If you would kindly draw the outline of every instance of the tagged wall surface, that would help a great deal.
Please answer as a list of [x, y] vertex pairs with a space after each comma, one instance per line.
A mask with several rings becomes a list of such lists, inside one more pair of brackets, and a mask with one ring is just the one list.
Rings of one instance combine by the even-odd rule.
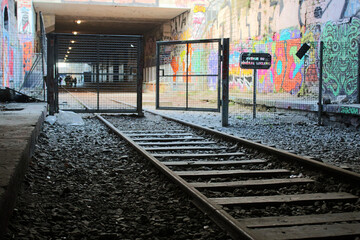
[[[171, 20], [170, 24], [171, 40], [184, 40], [218, 38], [230, 38], [230, 89], [235, 92], [252, 92], [252, 71], [240, 69], [239, 64], [239, 56], [243, 51], [260, 52], [267, 52], [273, 54], [272, 67], [268, 70], [262, 70], [258, 72], [258, 89], [260, 93], [286, 94], [303, 98], [315, 99], [318, 94], [319, 66], [319, 42], [323, 41], [325, 45], [324, 56], [323, 81], [324, 79], [323, 89], [325, 96], [336, 102], [339, 96], [346, 96], [349, 103], [355, 102], [359, 93], [358, 84], [358, 65], [360, 30], [359, 20], [360, 14], [360, 1], [356, 0], [256, 0], [249, 1], [222, 0], [183, 0], [177, 4], [190, 8], [191, 10]], [[296, 53], [303, 43], [309, 44], [312, 48], [303, 59], [296, 58]], [[146, 43], [148, 49], [155, 48], [153, 43]], [[207, 63], [211, 70], [211, 58], [208, 58]]]

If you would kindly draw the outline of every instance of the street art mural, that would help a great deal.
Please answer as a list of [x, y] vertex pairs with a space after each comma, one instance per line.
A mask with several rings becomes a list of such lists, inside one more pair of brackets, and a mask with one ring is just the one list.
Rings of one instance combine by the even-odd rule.
[[[190, 1], [182, 1], [181, 6], [185, 5], [191, 9], [185, 16], [181, 15], [171, 21], [172, 40], [184, 40], [230, 37], [230, 89], [234, 92], [252, 92], [253, 75], [251, 70], [240, 69], [239, 64], [240, 53], [245, 51], [258, 52], [267, 52], [272, 54], [272, 67], [268, 70], [258, 70], [258, 84], [257, 88], [260, 93], [279, 93], [297, 97], [309, 96], [313, 98], [318, 94], [319, 70], [319, 42], [323, 41], [334, 48], [326, 48], [324, 52], [324, 63], [323, 74], [324, 80], [323, 91], [333, 100], [340, 95], [346, 95], [353, 103], [360, 91], [357, 89], [358, 53], [360, 27], [359, 23], [360, 9], [360, 0], [324, 0], [320, 1], [310, 0], [284, 0], [246, 1], [226, 0]], [[309, 52], [300, 60], [295, 54], [304, 42], [312, 46]], [[213, 58], [208, 57], [206, 63], [211, 70]], [[213, 88], [212, 81], [208, 81], [209, 88]], [[176, 61], [172, 64], [176, 67]], [[208, 55], [212, 56], [215, 52]]]
[[[0, 84], [2, 88], [6, 87], [21, 91], [25, 87], [33, 87], [34, 83], [30, 86], [26, 86], [24, 80], [26, 75], [32, 67], [34, 54], [34, 28], [32, 0], [19, 0], [15, 2], [14, 0], [1, 0], [1, 14], [2, 18], [1, 23], [1, 51], [0, 74], [1, 79]], [[42, 86], [42, 82], [38, 83], [38, 84]]]
[[11, 44], [11, 21], [11, 17], [9, 5], [9, 0], [3, 0], [1, 3], [2, 28], [1, 49], [1, 73], [2, 71], [1, 78], [1, 87], [10, 87], [14, 85], [14, 50]]
[[23, 72], [24, 77], [30, 70], [32, 65], [32, 60], [34, 52], [33, 49], [33, 35], [32, 37], [33, 29], [32, 31], [33, 25], [33, 18], [31, 9], [32, 7], [32, 0], [20, 0], [18, 3], [18, 30], [19, 36], [23, 51], [23, 58], [22, 62]]
[[360, 25], [360, 19], [356, 18], [352, 18], [348, 23], [339, 23], [329, 22], [325, 24], [321, 38], [325, 45], [324, 52], [324, 59], [323, 63], [324, 67], [324, 79], [323, 77], [325, 92], [331, 96], [336, 97], [340, 95], [345, 95], [355, 101], [358, 93], [357, 84], [359, 80], [358, 71], [359, 55]]

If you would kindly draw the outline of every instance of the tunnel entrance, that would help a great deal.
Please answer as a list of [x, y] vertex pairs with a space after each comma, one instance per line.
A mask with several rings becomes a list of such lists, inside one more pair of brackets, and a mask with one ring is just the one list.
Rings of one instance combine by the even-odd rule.
[[50, 49], [49, 55], [53, 50], [55, 85], [54, 89], [55, 95], [55, 100], [58, 110], [69, 110], [77, 112], [124, 112], [129, 113], [136, 112], [141, 113], [142, 109], [142, 78], [143, 66], [142, 62], [143, 56], [143, 41], [142, 36], [124, 35], [85, 35], [63, 34], [54, 33], [49, 35], [49, 39], [55, 48]]

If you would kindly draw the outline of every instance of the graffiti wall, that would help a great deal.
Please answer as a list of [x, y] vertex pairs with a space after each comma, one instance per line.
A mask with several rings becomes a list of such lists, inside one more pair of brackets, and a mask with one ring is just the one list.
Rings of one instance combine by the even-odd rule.
[[[253, 70], [244, 70], [239, 68], [239, 59], [241, 52], [247, 51], [258, 52], [267, 52], [273, 54], [272, 67], [268, 70], [258, 71], [258, 91], [262, 93], [272, 93], [300, 97], [315, 98], [318, 94], [319, 66], [319, 41], [325, 42], [323, 77], [323, 92], [334, 101], [341, 95], [346, 95], [350, 103], [355, 101], [359, 92], [357, 88], [359, 79], [358, 72], [358, 63], [360, 32], [359, 18], [360, 14], [360, 1], [355, 0], [244, 0], [183, 0], [178, 3], [181, 8], [185, 6], [192, 10], [171, 20], [171, 40], [185, 40], [230, 37], [230, 87], [233, 92], [252, 92]], [[303, 43], [309, 44], [311, 48], [304, 58], [300, 59], [295, 55]], [[208, 58], [206, 63], [210, 66], [212, 58]]]
[[1, 0], [1, 23], [0, 27], [1, 31], [0, 39], [1, 37], [0, 52], [1, 50], [0, 75], [1, 79], [0, 82], [2, 88], [7, 87], [19, 90], [24, 86], [24, 78], [27, 72], [29, 72], [31, 68], [34, 55], [34, 34], [35, 30], [34, 17], [32, 4], [32, 0], [19, 0], [15, 2], [14, 0]]

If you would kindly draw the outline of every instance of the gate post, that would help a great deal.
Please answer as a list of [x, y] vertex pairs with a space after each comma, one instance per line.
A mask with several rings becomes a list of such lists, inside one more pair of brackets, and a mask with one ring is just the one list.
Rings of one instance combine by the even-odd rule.
[[322, 101], [322, 94], [323, 76], [323, 54], [324, 44], [321, 40], [320, 45], [320, 57], [319, 62], [320, 60], [319, 67], [319, 90], [318, 107], [318, 125], [322, 125], [322, 112], [323, 108]]
[[225, 38], [223, 39], [222, 48], [223, 52], [222, 57], [222, 126], [225, 127], [229, 125], [228, 122], [229, 112], [228, 108], [229, 104], [229, 38]]
[[256, 96], [257, 86], [257, 69], [253, 69], [253, 119], [257, 118], [256, 117], [256, 109], [257, 105], [256, 100], [257, 94]]
[[144, 56], [143, 51], [143, 38], [141, 38], [137, 40], [138, 49], [137, 54], [138, 67], [137, 70], [137, 108], [138, 116], [142, 116], [144, 115], [142, 109], [142, 103], [143, 77]]
[[159, 88], [160, 80], [160, 75], [159, 71], [160, 67], [160, 45], [157, 41], [156, 44], [156, 105], [156, 109], [159, 109], [159, 92], [160, 86]]
[[360, 101], [360, 41], [358, 41], [358, 71], [357, 86], [357, 102], [359, 105]]
[[48, 38], [47, 51], [47, 74], [46, 78], [47, 92], [47, 101], [48, 105], [49, 115], [54, 115], [56, 107], [55, 106], [55, 90], [54, 83], [55, 85], [54, 72], [54, 35], [49, 34], [47, 40]]

